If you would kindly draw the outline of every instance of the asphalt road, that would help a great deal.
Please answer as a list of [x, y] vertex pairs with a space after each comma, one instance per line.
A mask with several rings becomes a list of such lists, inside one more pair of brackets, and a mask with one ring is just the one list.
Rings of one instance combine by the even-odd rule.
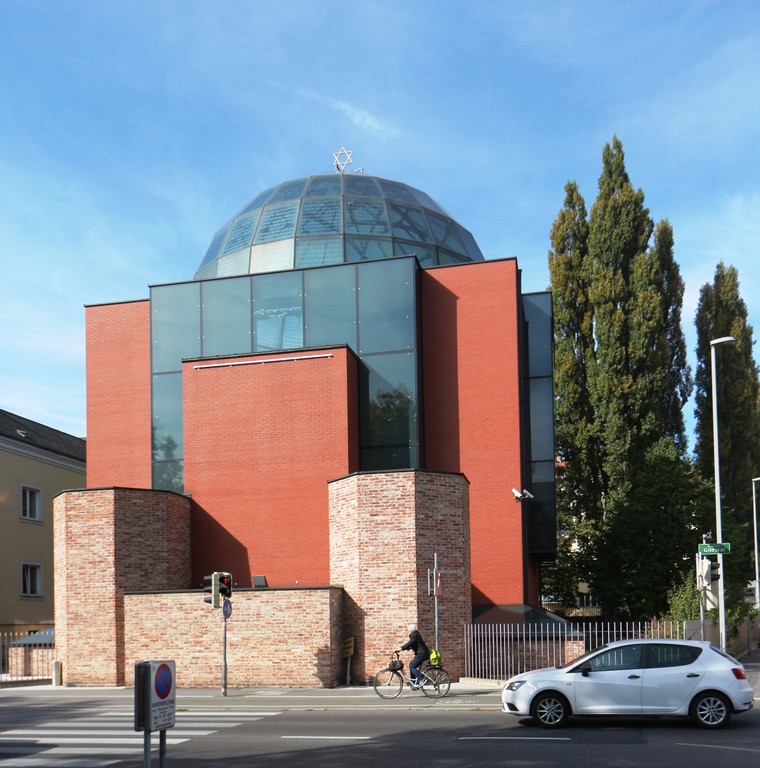
[[[421, 694], [406, 691], [398, 700], [381, 701], [370, 688], [344, 688], [333, 690], [231, 690], [225, 698], [220, 691], [182, 690], [177, 692], [176, 727], [167, 730], [167, 766], [187, 768], [270, 768], [331, 766], [337, 768], [418, 768], [428, 766], [486, 768], [492, 766], [570, 766], [579, 762], [585, 767], [686, 765], [690, 768], [760, 766], [760, 707], [734, 718], [727, 730], [703, 731], [685, 720], [624, 719], [576, 720], [560, 731], [548, 731], [500, 711], [498, 687], [456, 685], [446, 699], [428, 700]], [[130, 689], [0, 689], [0, 765], [4, 768], [143, 768], [143, 735], [133, 730], [134, 695]], [[159, 766], [157, 751], [152, 752], [152, 767]]]

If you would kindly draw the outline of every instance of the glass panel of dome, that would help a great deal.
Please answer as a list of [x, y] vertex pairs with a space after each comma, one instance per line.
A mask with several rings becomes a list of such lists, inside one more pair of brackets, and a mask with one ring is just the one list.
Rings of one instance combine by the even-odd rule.
[[251, 262], [249, 272], [253, 274], [292, 269], [294, 262], [294, 249], [295, 241], [292, 237], [283, 240], [257, 245], [251, 249]]
[[308, 178], [303, 178], [280, 184], [277, 190], [269, 201], [269, 204], [300, 198], [305, 188]]
[[262, 206], [269, 201], [276, 187], [272, 187], [257, 195], [238, 215], [242, 215]]
[[346, 344], [355, 350], [357, 349], [356, 336], [357, 332], [356, 311], [356, 267], [346, 265], [338, 267], [304, 270], [305, 334], [305, 346], [321, 346]]
[[345, 194], [360, 197], [381, 197], [380, 191], [373, 177], [360, 174], [343, 174], [345, 189]]
[[260, 210], [255, 210], [253, 213], [243, 216], [238, 217], [230, 229], [224, 247], [222, 248], [221, 255], [225, 255], [234, 251], [242, 249], [250, 246], [253, 236], [260, 214]]
[[214, 261], [207, 266], [197, 271], [193, 279], [199, 280], [208, 279], [216, 277], [217, 263], [218, 262]]
[[359, 293], [359, 352], [362, 357], [367, 353], [408, 350], [415, 347], [415, 277], [416, 262], [412, 259], [391, 259], [389, 260], [363, 262], [357, 265]]
[[267, 206], [264, 210], [255, 238], [255, 243], [263, 243], [292, 237], [294, 233], [298, 203], [294, 202], [277, 206]]
[[221, 257], [217, 261], [217, 277], [224, 277], [245, 274], [249, 273], [250, 249], [247, 249]]
[[302, 203], [298, 226], [298, 235], [317, 235], [340, 234], [342, 225], [341, 198], [321, 198], [305, 199]]
[[456, 254], [441, 248], [438, 248], [438, 263], [441, 265], [448, 265], [465, 263], [470, 261], [469, 257], [464, 255]]
[[466, 255], [467, 251], [463, 241], [459, 233], [459, 228], [452, 219], [428, 212], [427, 219], [435, 241], [438, 245], [456, 253]]
[[215, 259], [223, 242], [227, 232], [227, 228], [226, 225], [216, 232], [199, 267], [199, 269], [203, 268], [214, 259]]
[[345, 233], [350, 234], [364, 234], [385, 235], [390, 233], [390, 229], [385, 206], [382, 201], [365, 199], [345, 198]]
[[393, 233], [395, 236], [409, 240], [432, 243], [433, 240], [428, 228], [426, 219], [421, 209], [407, 206], [389, 203], [389, 211]]
[[393, 257], [393, 247], [390, 238], [355, 238], [346, 238], [346, 262], [352, 262], [387, 259]]
[[296, 241], [295, 268], [303, 268], [343, 263], [343, 241], [341, 237], [335, 238], [300, 238]]
[[330, 175], [322, 175], [314, 176], [310, 178], [309, 184], [304, 196], [306, 197], [325, 196], [340, 196], [342, 193], [342, 174], [332, 174]]
[[260, 275], [253, 278], [253, 298], [254, 352], [263, 352], [303, 347], [303, 315], [302, 272], [286, 272], [272, 275]]
[[432, 198], [427, 194], [420, 190], [411, 188], [414, 195], [416, 203], [434, 212], [450, 218], [449, 214]]
[[396, 240], [394, 242], [394, 255], [399, 256], [408, 255], [412, 255], [416, 256], [421, 266], [425, 267], [434, 266], [438, 264], [436, 248], [419, 243], [412, 243]]
[[201, 323], [202, 333], [202, 356], [211, 356], [247, 352], [251, 352], [251, 280], [248, 276], [235, 279], [215, 280], [202, 283], [201, 287], [202, 309]]
[[416, 199], [414, 195], [407, 186], [393, 181], [378, 178], [377, 181], [384, 195], [393, 200], [406, 203], [416, 204]]
[[461, 228], [460, 234], [466, 246], [468, 254], [473, 261], [483, 261], [484, 257], [472, 234], [467, 229]]
[[150, 294], [151, 318], [152, 360], [151, 368], [153, 372], [176, 371], [181, 369], [182, 358], [196, 357], [200, 355], [200, 313], [199, 282], [187, 283], [152, 287]]

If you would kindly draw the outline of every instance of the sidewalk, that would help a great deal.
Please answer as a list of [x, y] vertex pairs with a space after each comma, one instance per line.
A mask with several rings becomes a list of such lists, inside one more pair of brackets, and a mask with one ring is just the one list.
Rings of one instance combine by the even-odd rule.
[[429, 698], [419, 691], [413, 691], [405, 687], [397, 699], [382, 699], [375, 692], [373, 686], [343, 686], [330, 689], [314, 688], [228, 688], [226, 697], [218, 689], [177, 689], [177, 705], [189, 707], [211, 706], [235, 709], [239, 708], [305, 710], [372, 708], [403, 709], [438, 708], [462, 710], [501, 710], [501, 687], [490, 684], [480, 684], [469, 682], [452, 683], [449, 695], [439, 699]]

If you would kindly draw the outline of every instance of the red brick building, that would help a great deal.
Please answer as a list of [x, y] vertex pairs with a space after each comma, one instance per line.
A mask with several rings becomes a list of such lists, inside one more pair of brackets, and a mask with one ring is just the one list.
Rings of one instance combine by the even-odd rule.
[[[273, 633], [293, 624], [295, 617], [284, 608], [292, 591], [314, 596], [323, 619], [306, 634], [323, 644], [303, 652], [309, 659], [296, 683], [335, 684], [342, 673], [334, 642], [347, 634], [359, 638], [355, 677], [370, 675], [411, 617], [429, 637], [438, 629], [448, 667], [460, 672], [462, 624], [538, 604], [538, 566], [555, 555], [550, 296], [522, 293], [516, 259], [485, 262], [472, 236], [418, 189], [366, 175], [333, 174], [286, 182], [261, 194], [219, 230], [192, 281], [152, 287], [149, 299], [86, 308], [88, 432], [87, 489], [58, 499], [55, 567], [68, 575], [68, 586], [57, 584], [56, 622], [66, 681], [74, 683], [94, 678], [76, 659], [82, 628], [73, 628], [78, 592], [75, 560], [115, 541], [95, 558], [113, 573], [113, 623], [107, 635], [114, 654], [100, 672], [116, 682], [128, 677], [131, 651], [168, 657], [166, 644], [140, 644], [151, 600], [132, 593], [159, 592], [163, 615], [202, 629], [186, 647], [171, 646], [174, 656], [187, 659], [185, 678], [200, 684], [190, 662], [213, 618], [196, 594], [171, 596], [168, 592], [197, 589], [214, 569], [234, 574], [236, 619], [243, 623], [264, 599]], [[442, 569], [441, 617], [435, 629], [426, 576], [436, 554]], [[91, 516], [105, 526], [97, 541], [69, 533], [76, 515]], [[239, 684], [255, 684], [259, 673], [242, 663]], [[152, 527], [158, 517], [151, 545], [137, 531]], [[266, 578], [267, 594], [253, 588], [254, 576]]]

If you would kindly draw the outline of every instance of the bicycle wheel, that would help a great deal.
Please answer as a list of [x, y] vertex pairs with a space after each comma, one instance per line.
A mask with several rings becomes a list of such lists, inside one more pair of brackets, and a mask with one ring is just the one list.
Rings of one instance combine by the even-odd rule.
[[377, 673], [374, 679], [374, 689], [377, 695], [385, 699], [390, 699], [398, 697], [402, 691], [404, 683], [402, 677], [397, 671], [391, 670], [386, 668]]
[[447, 695], [450, 689], [451, 682], [448, 673], [440, 667], [429, 667], [424, 673], [426, 678], [422, 688], [424, 694], [429, 697], [434, 698], [439, 698]]

